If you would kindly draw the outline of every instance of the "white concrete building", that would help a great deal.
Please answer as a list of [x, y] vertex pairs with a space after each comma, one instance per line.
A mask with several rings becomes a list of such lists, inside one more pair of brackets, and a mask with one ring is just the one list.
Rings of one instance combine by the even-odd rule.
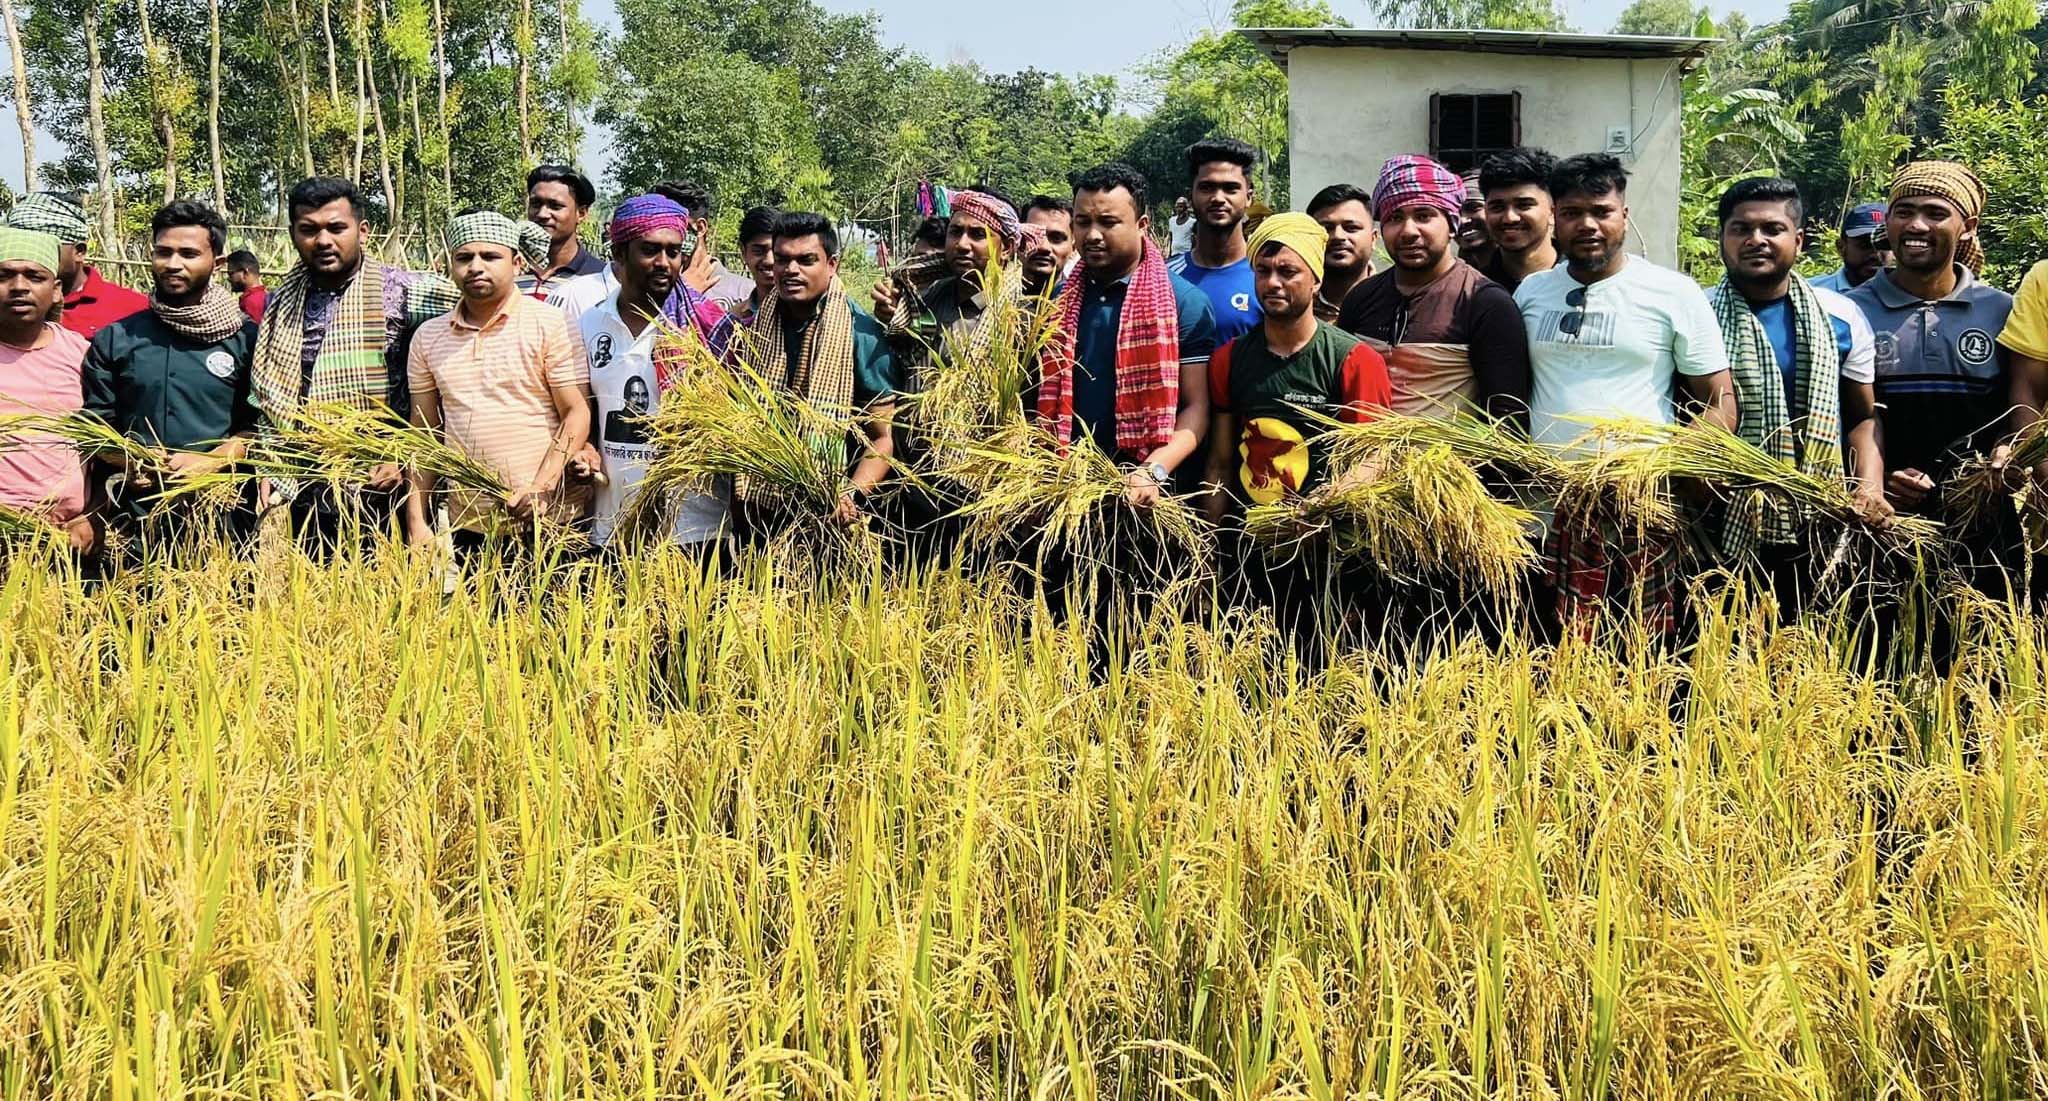
[[1399, 30], [1316, 28], [1241, 30], [1289, 74], [1290, 193], [1298, 207], [1325, 185], [1346, 181], [1370, 189], [1384, 160], [1399, 153], [1427, 153], [1462, 172], [1495, 151], [1520, 145], [1540, 146], [1559, 156], [1603, 150], [1618, 155], [1630, 171], [1631, 249], [1665, 265], [1676, 265], [1680, 183], [1681, 77], [1714, 43], [1709, 39], [1472, 30]]

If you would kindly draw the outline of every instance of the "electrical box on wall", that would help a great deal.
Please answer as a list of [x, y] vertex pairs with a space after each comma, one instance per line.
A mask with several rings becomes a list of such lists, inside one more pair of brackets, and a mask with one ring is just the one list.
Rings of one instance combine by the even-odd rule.
[[1608, 128], [1605, 151], [1610, 154], [1625, 154], [1631, 152], [1631, 136], [1627, 127], [1618, 126]]

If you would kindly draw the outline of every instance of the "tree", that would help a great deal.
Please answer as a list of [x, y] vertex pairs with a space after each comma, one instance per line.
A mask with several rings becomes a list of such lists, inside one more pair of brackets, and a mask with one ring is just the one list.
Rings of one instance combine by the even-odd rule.
[[1690, 36], [1698, 29], [1702, 19], [1708, 18], [1704, 8], [1696, 8], [1687, 0], [1635, 0], [1618, 19], [1613, 28], [1613, 33], [1628, 35], [1673, 36]]
[[22, 140], [25, 191], [35, 191], [38, 187], [38, 177], [32, 108], [23, 41], [12, 0], [0, 0], [0, 29], [8, 38], [12, 83], [12, 96]]

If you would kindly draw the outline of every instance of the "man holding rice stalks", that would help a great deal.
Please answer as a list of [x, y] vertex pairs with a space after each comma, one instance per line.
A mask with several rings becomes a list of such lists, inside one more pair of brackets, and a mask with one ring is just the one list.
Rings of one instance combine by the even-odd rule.
[[[314, 405], [387, 412], [402, 423], [411, 408], [407, 380], [407, 343], [420, 324], [451, 309], [461, 297], [454, 285], [439, 275], [402, 270], [364, 255], [366, 229], [360, 196], [352, 182], [334, 177], [312, 177], [293, 186], [286, 199], [292, 240], [300, 261], [275, 288], [258, 333], [251, 366], [251, 396], [262, 415], [256, 448], [262, 450], [265, 438], [291, 426], [301, 411]], [[337, 485], [324, 480], [268, 479], [259, 490], [259, 508], [278, 495], [288, 496], [291, 525], [302, 545], [321, 552], [338, 547], [345, 533], [362, 539], [374, 536], [397, 520], [405, 495], [405, 477], [398, 463], [381, 463], [370, 470], [362, 485]]]
[[[1530, 277], [1515, 294], [1528, 338], [1532, 369], [1531, 432], [1536, 442], [1567, 449], [1584, 434], [1589, 419], [1626, 419], [1664, 425], [1688, 418], [1733, 431], [1738, 414], [1718, 319], [1703, 291], [1689, 277], [1624, 253], [1628, 225], [1627, 172], [1610, 154], [1583, 154], [1558, 163], [1549, 181], [1565, 265]], [[1676, 633], [1683, 582], [1680, 537], [1627, 514], [1627, 502], [1610, 502], [1598, 510], [1561, 511], [1553, 518], [1548, 549], [1560, 622], [1581, 631], [1590, 629], [1593, 614], [1618, 601], [1633, 606], [1652, 637]]]
[[[67, 416], [82, 408], [82, 370], [88, 340], [48, 320], [61, 298], [59, 242], [52, 234], [13, 228], [0, 228], [0, 415]], [[80, 457], [70, 443], [47, 435], [23, 433], [0, 442], [0, 531], [45, 522], [64, 532], [72, 550], [81, 556], [92, 553], [98, 541], [87, 509], [87, 486]]]
[[[456, 488], [447, 501], [457, 558], [472, 559], [498, 529], [501, 511], [531, 534], [537, 522], [573, 520], [584, 504], [579, 494], [564, 491], [564, 471], [570, 456], [586, 445], [590, 424], [588, 364], [561, 311], [518, 291], [516, 279], [521, 241], [518, 226], [500, 214], [480, 211], [455, 217], [446, 235], [450, 271], [464, 295], [455, 309], [424, 324], [411, 340], [408, 365], [413, 424], [439, 433], [454, 450], [492, 470], [510, 492], [500, 500], [486, 499], [473, 488]], [[407, 536], [414, 545], [431, 545], [438, 539], [429, 516], [436, 477], [416, 469], [406, 510]]]
[[[84, 370], [84, 407], [88, 413], [137, 446], [103, 456], [119, 473], [113, 493], [130, 536], [125, 546], [137, 556], [169, 548], [188, 535], [197, 502], [162, 502], [160, 492], [168, 483], [206, 477], [243, 460], [258, 417], [250, 399], [250, 366], [259, 327], [245, 316], [235, 295], [213, 277], [228, 238], [223, 216], [204, 203], [181, 199], [163, 207], [152, 218], [151, 266], [154, 285], [148, 309], [103, 328], [92, 339]], [[218, 533], [235, 540], [253, 534], [253, 515], [243, 506], [216, 511]]]
[[[1710, 294], [1727, 349], [1738, 410], [1737, 436], [1777, 459], [1828, 482], [1850, 481], [1862, 516], [1881, 525], [1893, 514], [1884, 494], [1885, 474], [1875, 399], [1872, 334], [1860, 310], [1840, 294], [1813, 285], [1794, 270], [1805, 246], [1803, 199], [1792, 180], [1754, 176], [1734, 183], [1719, 199], [1720, 247], [1726, 275]], [[1730, 566], [1758, 568], [1791, 609], [1811, 583], [1804, 537], [1813, 518], [1810, 508], [1778, 495], [1750, 489], [1733, 497], [1718, 516], [1721, 552]]]
[[1345, 298], [1337, 325], [1364, 340], [1385, 359], [1393, 387], [1393, 410], [1408, 415], [1444, 417], [1465, 409], [1519, 422], [1526, 418], [1530, 383], [1528, 342], [1514, 298], [1453, 251], [1467, 195], [1464, 181], [1448, 168], [1424, 156], [1400, 155], [1386, 161], [1373, 191], [1373, 211], [1393, 267], [1364, 281]]
[[[1392, 394], [1385, 360], [1369, 345], [1316, 317], [1314, 311], [1330, 233], [1307, 214], [1281, 213], [1264, 219], [1248, 242], [1263, 317], [1260, 327], [1218, 348], [1207, 371], [1213, 409], [1207, 480], [1222, 490], [1211, 495], [1210, 518], [1220, 524], [1227, 506], [1268, 505], [1317, 492], [1328, 478], [1327, 455], [1315, 439], [1323, 427], [1317, 416], [1360, 424], [1391, 404]], [[1299, 641], [1316, 637], [1315, 609], [1332, 587], [1327, 558], [1293, 550], [1268, 554], [1246, 540], [1229, 567], [1251, 596], [1266, 604]]]

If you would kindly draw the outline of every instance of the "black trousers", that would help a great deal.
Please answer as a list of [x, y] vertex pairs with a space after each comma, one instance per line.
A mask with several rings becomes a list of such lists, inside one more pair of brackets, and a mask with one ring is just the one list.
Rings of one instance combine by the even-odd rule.
[[292, 532], [306, 554], [323, 561], [352, 543], [365, 553], [375, 546], [379, 538], [394, 531], [408, 491], [403, 488], [391, 491], [338, 487], [325, 483], [304, 483], [288, 506]]

